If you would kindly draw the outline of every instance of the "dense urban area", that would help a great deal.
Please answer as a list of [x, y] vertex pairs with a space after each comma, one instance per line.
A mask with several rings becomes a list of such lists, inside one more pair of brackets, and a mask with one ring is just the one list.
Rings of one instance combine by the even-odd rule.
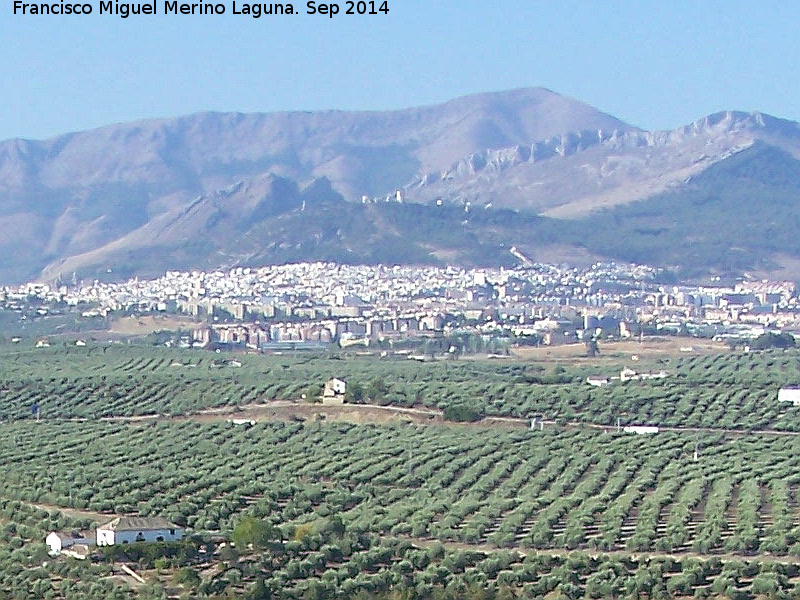
[[0, 306], [29, 322], [71, 312], [91, 321], [125, 315], [164, 314], [187, 316], [195, 323], [177, 343], [199, 347], [246, 347], [251, 349], [310, 348], [330, 344], [386, 347], [406, 340], [468, 334], [493, 343], [493, 348], [501, 349], [503, 344], [557, 345], [609, 338], [627, 338], [654, 334], [685, 335], [743, 343], [768, 333], [792, 333], [800, 331], [800, 308], [794, 283], [744, 280], [705, 286], [670, 284], [668, 272], [641, 265], [597, 263], [588, 268], [538, 264], [514, 269], [476, 269], [394, 266], [352, 266], [323, 263], [296, 264], [209, 272], [169, 272], [154, 280], [133, 279], [118, 283], [29, 284], [1, 289]]

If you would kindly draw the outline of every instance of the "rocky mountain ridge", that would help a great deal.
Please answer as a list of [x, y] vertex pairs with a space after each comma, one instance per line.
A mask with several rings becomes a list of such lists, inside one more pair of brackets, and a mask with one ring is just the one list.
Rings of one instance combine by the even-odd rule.
[[[514, 227], [538, 227], [542, 218], [581, 220], [603, 211], [688, 188], [693, 178], [761, 144], [800, 158], [800, 125], [759, 113], [721, 112], [669, 132], [646, 132], [579, 102], [540, 88], [463, 97], [441, 105], [386, 112], [341, 112], [245, 114], [205, 113], [186, 117], [125, 123], [40, 141], [8, 140], [0, 145], [0, 281], [19, 281], [38, 277], [55, 278], [77, 272], [88, 276], [109, 272], [134, 274], [165, 266], [230, 266], [261, 261], [321, 259], [355, 261], [506, 262], [507, 246], [522, 245], [533, 255], [549, 244], [581, 252], [579, 236], [532, 237]], [[353, 208], [367, 197], [370, 205], [395, 196], [401, 190], [405, 209]], [[431, 234], [405, 249], [401, 245], [413, 227]], [[476, 218], [476, 210], [501, 211], [494, 217]], [[453, 208], [440, 213], [418, 206]]]
[[404, 187], [410, 201], [473, 203], [533, 211], [557, 217], [580, 217], [600, 209], [645, 198], [683, 183], [693, 175], [751, 146], [758, 141], [765, 141], [800, 157], [800, 124], [758, 113], [727, 111], [702, 118], [689, 125], [670, 131], [579, 131], [526, 145], [475, 152], [439, 172], [427, 174]]

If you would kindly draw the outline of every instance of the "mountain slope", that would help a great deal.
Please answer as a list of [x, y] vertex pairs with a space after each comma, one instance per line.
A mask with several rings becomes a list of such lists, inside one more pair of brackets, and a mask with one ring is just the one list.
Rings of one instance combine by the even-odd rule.
[[[539, 88], [465, 97], [441, 105], [388, 112], [353, 113], [203, 114], [183, 118], [116, 125], [39, 142], [16, 140], [0, 143], [0, 281], [81, 276], [152, 274], [168, 268], [201, 268], [302, 260], [335, 260], [351, 262], [450, 262], [464, 264], [505, 264], [513, 261], [507, 249], [515, 245], [533, 258], [546, 259], [556, 247], [562, 259], [605, 257], [684, 267], [692, 271], [761, 268], [774, 264], [778, 255], [800, 256], [794, 238], [800, 225], [795, 219], [800, 180], [795, 174], [800, 150], [800, 125], [757, 113], [722, 112], [670, 132], [643, 132], [581, 103]], [[402, 187], [404, 204], [386, 203], [382, 198]], [[361, 203], [362, 195], [381, 198]]]
[[748, 270], [774, 270], [784, 255], [800, 257], [800, 245], [797, 241], [800, 230], [800, 161], [784, 151], [763, 143], [756, 144], [714, 165], [679, 188], [638, 202], [605, 210], [576, 222], [571, 239], [596, 254], [622, 258], [626, 260], [679, 267], [694, 274], [707, 268], [734, 273]]
[[800, 157], [800, 125], [764, 115], [728, 111], [705, 117], [688, 126], [666, 132], [611, 132], [579, 131], [534, 143], [476, 153], [455, 163], [445, 170], [420, 178], [406, 187], [407, 199], [424, 203], [439, 200], [459, 203], [472, 202], [491, 203], [495, 206], [531, 210], [555, 217], [576, 218], [607, 207], [639, 200], [681, 185], [689, 177], [757, 142], [769, 143]]
[[505, 210], [467, 212], [456, 206], [432, 206], [386, 202], [364, 204], [347, 202], [322, 178], [301, 189], [289, 180], [270, 175], [240, 182], [223, 191], [200, 197], [184, 209], [157, 217], [123, 237], [95, 250], [54, 262], [43, 271], [43, 278], [50, 280], [69, 278], [74, 271], [88, 277], [106, 277], [109, 270], [114, 278], [138, 275], [156, 275], [168, 269], [214, 268], [305, 261], [329, 261], [346, 263], [439, 264], [454, 262], [473, 265], [514, 264], [515, 260], [509, 252], [509, 240], [531, 252], [550, 236], [546, 229], [546, 219]]
[[[584, 104], [539, 88], [464, 97], [441, 105], [386, 112], [310, 112], [259, 114], [234, 114], [204, 113], [176, 119], [143, 121], [72, 134], [41, 142], [16, 140], [0, 143], [0, 192], [72, 189], [100, 184], [152, 187], [166, 193], [174, 189], [214, 190], [222, 179], [251, 176], [266, 171], [298, 179], [326, 176], [347, 199], [358, 199], [363, 194], [383, 194], [407, 182], [419, 167], [423, 172], [446, 167], [466, 154], [480, 150], [536, 141], [577, 130], [629, 131], [633, 128]], [[368, 189], [369, 172], [379, 162], [390, 160], [397, 172], [373, 189]]]
[[209, 113], [174, 119], [145, 121], [116, 125], [41, 141], [11, 140], [0, 144], [0, 252], [4, 256], [0, 280], [32, 278], [45, 264], [92, 251], [118, 240], [153, 219], [184, 208], [200, 195], [212, 194], [242, 180], [268, 174], [291, 179], [300, 185], [323, 176], [348, 200], [391, 193], [420, 174], [439, 170], [470, 153], [543, 139], [578, 129], [628, 132], [633, 128], [584, 104], [541, 88], [464, 97], [441, 105], [386, 112], [305, 112], [245, 115]]
[[518, 263], [509, 251], [513, 245], [533, 260], [548, 260], [554, 248], [571, 258], [606, 258], [665, 266], [688, 276], [775, 268], [783, 255], [800, 257], [800, 246], [795, 242], [800, 228], [800, 161], [772, 146], [760, 142], [719, 162], [676, 189], [643, 200], [613, 207], [576, 219], [565, 220], [506, 209], [463, 208], [446, 204], [442, 206], [392, 202], [348, 203], [323, 178], [301, 189], [294, 182], [271, 175], [244, 181], [221, 192], [201, 197], [185, 209], [156, 218], [124, 237], [97, 250], [52, 264], [43, 274], [48, 278], [67, 277], [74, 271], [100, 277], [110, 267], [116, 276], [153, 275], [171, 268], [213, 268], [315, 260], [351, 263], [509, 265]]

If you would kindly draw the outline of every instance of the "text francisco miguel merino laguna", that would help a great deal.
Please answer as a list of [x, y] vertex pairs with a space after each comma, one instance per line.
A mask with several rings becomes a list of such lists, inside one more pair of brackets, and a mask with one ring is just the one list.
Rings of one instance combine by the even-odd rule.
[[[89, 15], [93, 13], [93, 5], [88, 3], [53, 2], [49, 3], [25, 3], [19, 0], [14, 0], [14, 15]], [[99, 14], [113, 14], [125, 18], [131, 15], [158, 15], [157, 2], [141, 3], [124, 3], [117, 0], [99, 1]], [[163, 14], [205, 15], [226, 14], [226, 6], [222, 3], [180, 3], [176, 0], [165, 0]], [[241, 3], [238, 7], [235, 0], [232, 4], [232, 15], [249, 15], [258, 19], [261, 15], [284, 14], [298, 14], [291, 3]], [[344, 14], [385, 14], [389, 12], [387, 0], [346, 2], [347, 8]], [[306, 13], [332, 16], [339, 13], [339, 3], [325, 3], [310, 1], [306, 3]]]

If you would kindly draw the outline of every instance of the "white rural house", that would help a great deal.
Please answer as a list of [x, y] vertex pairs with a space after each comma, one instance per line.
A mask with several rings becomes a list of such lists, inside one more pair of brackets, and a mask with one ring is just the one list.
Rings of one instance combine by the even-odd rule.
[[98, 527], [96, 532], [97, 546], [104, 546], [142, 542], [166, 542], [182, 540], [184, 530], [162, 518], [126, 517], [116, 517], [116, 518]]
[[344, 402], [346, 391], [346, 381], [336, 378], [334, 378], [325, 383], [323, 394], [323, 404], [343, 404]]
[[51, 532], [46, 538], [45, 542], [50, 549], [50, 555], [58, 555], [70, 548], [71, 548], [77, 545], [91, 545], [92, 542], [86, 538], [79, 536], [74, 536], [69, 534], [58, 532]]
[[778, 397], [778, 402], [791, 402], [795, 406], [800, 406], [800, 389], [796, 388], [783, 388], [779, 390]]

